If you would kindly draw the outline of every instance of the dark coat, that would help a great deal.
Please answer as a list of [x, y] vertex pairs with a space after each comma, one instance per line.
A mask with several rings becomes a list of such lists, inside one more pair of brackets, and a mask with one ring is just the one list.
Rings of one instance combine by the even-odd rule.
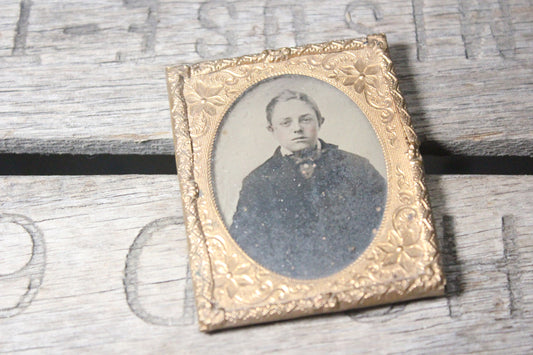
[[317, 165], [311, 178], [304, 178], [292, 157], [283, 156], [278, 148], [272, 157], [253, 171], [244, 179], [237, 207], [230, 230], [231, 235], [242, 249], [253, 259], [266, 268], [280, 274], [294, 278], [309, 279], [327, 276], [339, 271], [354, 261], [370, 243], [381, 221], [386, 198], [386, 181], [365, 158], [340, 150], [334, 145], [322, 142], [320, 157], [313, 162]]

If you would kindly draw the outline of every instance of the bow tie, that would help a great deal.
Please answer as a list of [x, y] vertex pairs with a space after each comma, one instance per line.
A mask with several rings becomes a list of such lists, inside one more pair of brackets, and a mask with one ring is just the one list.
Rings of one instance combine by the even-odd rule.
[[312, 150], [300, 152], [296, 152], [288, 156], [298, 167], [300, 173], [305, 179], [309, 179], [313, 176], [316, 166], [315, 160], [317, 160], [320, 156], [321, 151], [317, 149]]

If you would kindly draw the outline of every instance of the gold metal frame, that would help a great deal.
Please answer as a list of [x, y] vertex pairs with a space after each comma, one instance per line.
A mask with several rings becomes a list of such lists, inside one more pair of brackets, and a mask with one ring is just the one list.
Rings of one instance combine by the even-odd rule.
[[[193, 279], [200, 329], [204, 331], [369, 306], [443, 294], [445, 282], [441, 269], [417, 139], [404, 105], [388, 53], [386, 38], [382, 35], [371, 35], [364, 39], [339, 41], [266, 51], [261, 54], [166, 68], [178, 172], [188, 237], [191, 274]], [[382, 223], [371, 244], [355, 262], [332, 276], [311, 280], [298, 280], [275, 274], [250, 259], [231, 238], [218, 212], [211, 183], [210, 162], [218, 127], [229, 107], [246, 89], [262, 80], [284, 74], [299, 74], [323, 80], [342, 91], [358, 105], [372, 125], [381, 143], [387, 167], [387, 201]]]

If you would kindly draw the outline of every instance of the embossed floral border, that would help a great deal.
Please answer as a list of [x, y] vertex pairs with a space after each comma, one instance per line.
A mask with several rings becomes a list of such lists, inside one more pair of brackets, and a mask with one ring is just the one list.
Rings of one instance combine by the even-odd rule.
[[[177, 163], [189, 248], [189, 258], [195, 293], [200, 329], [206, 331], [229, 327], [368, 306], [443, 294], [445, 281], [440, 265], [417, 138], [410, 123], [388, 53], [385, 35], [373, 35], [363, 39], [338, 41], [265, 51], [260, 54], [167, 68], [167, 79]], [[231, 238], [218, 213], [211, 185], [210, 160], [218, 126], [231, 103], [248, 87], [266, 78], [290, 73], [312, 76], [332, 84], [351, 97], [368, 117], [382, 144], [387, 165], [388, 197], [382, 225], [372, 243], [356, 262], [331, 277], [315, 280], [296, 280], [277, 275], [263, 268], [245, 255]]]

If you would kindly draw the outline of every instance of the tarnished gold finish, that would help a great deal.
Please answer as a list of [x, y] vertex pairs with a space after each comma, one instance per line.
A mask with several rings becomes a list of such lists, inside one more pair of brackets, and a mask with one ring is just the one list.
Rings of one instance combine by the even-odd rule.
[[[441, 270], [417, 139], [410, 123], [387, 50], [385, 35], [374, 35], [360, 40], [336, 41], [299, 47], [265, 51], [261, 54], [167, 68], [168, 86], [177, 162], [189, 246], [191, 274], [193, 279], [200, 329], [206, 331], [222, 328], [290, 318], [319, 313], [332, 312], [443, 294], [445, 280]], [[262, 80], [284, 74], [299, 74], [322, 80], [339, 89], [355, 102], [368, 118], [381, 143], [387, 167], [387, 201], [382, 223], [372, 243], [355, 262], [332, 276], [314, 280], [298, 280], [276, 274], [262, 267], [244, 253], [230, 236], [217, 209], [211, 178], [210, 163], [218, 127], [228, 108], [246, 89]]]

